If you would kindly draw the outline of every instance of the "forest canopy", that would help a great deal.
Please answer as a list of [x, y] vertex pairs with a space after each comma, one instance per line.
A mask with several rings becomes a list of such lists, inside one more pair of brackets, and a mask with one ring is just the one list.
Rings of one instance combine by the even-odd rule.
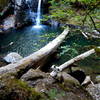
[[50, 12], [51, 16], [50, 14], [49, 18], [54, 19], [61, 22], [62, 23], [67, 23], [80, 25], [84, 25], [89, 26], [95, 28], [100, 28], [100, 18], [99, 20], [100, 16], [100, 1], [98, 0], [49, 0], [49, 1], [51, 4], [50, 8]]

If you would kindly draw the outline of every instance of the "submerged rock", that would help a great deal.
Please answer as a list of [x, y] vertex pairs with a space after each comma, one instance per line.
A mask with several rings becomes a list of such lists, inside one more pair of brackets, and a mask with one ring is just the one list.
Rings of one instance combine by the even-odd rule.
[[22, 55], [21, 57], [18, 53], [15, 52], [11, 52], [13, 53], [10, 53], [6, 56], [4, 58], [5, 61], [9, 63], [15, 63], [22, 59]]

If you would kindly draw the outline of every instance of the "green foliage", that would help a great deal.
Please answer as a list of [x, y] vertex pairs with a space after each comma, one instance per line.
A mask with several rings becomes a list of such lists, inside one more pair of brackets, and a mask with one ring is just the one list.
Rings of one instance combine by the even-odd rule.
[[1, 88], [3, 83], [3, 87], [5, 87], [0, 89], [0, 100], [41, 100], [42, 98], [42, 94], [39, 93], [35, 91], [35, 89], [28, 86], [25, 82], [15, 79], [8, 79], [10, 80], [6, 79], [3, 79], [1, 80], [0, 81]]
[[57, 90], [55, 89], [51, 89], [48, 94], [50, 98], [50, 100], [54, 100], [52, 99], [56, 98], [57, 94]]
[[97, 56], [99, 56], [100, 58], [100, 48], [95, 48], [95, 49]]
[[74, 48], [70, 46], [66, 45], [68, 46], [61, 46], [62, 53], [61, 51], [60, 56], [61, 56], [65, 55], [70, 57], [71, 58], [76, 57], [74, 56], [78, 55], [78, 51]]
[[[98, 23], [96, 25], [97, 28], [100, 28], [100, 23], [99, 19], [100, 17], [100, 13], [99, 15], [100, 11], [99, 0], [49, 0], [50, 4], [51, 2], [50, 12], [50, 16], [48, 16], [49, 20], [50, 19], [56, 20], [62, 23], [68, 23], [72, 24], [83, 25], [83, 22], [86, 26], [90, 26], [94, 28], [93, 23], [88, 15], [88, 17], [85, 18], [85, 16], [87, 16], [88, 11], [90, 16], [91, 14], [91, 16], [96, 24], [97, 21]], [[45, 18], [47, 19], [47, 17]]]
[[57, 89], [53, 88], [55, 89], [51, 89], [48, 93], [49, 98], [46, 100], [55, 100], [60, 97], [63, 96], [65, 96], [65, 93], [64, 92], [58, 93]]
[[39, 37], [45, 38], [49, 38], [56, 37], [57, 34], [53, 33], [49, 33], [51, 34], [44, 34]]

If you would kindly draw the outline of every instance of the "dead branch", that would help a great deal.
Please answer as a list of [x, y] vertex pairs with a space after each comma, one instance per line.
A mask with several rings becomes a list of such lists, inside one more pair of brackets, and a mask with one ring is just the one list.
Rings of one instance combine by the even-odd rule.
[[[67, 68], [71, 65], [76, 62], [84, 59], [94, 53], [95, 53], [95, 49], [92, 49], [88, 51], [79, 55], [68, 61], [58, 67], [54, 67], [53, 65], [53, 71], [49, 74], [54, 77], [58, 74], [57, 73], [65, 69], [66, 68]], [[100, 48], [99, 46], [98, 48]]]
[[[12, 73], [17, 74], [18, 77], [20, 77], [25, 73], [31, 68], [34, 68], [41, 67], [41, 64], [43, 67], [43, 64], [48, 60], [44, 58], [50, 57], [50, 55], [52, 55], [60, 45], [68, 34], [69, 30], [67, 29], [65, 29], [62, 34], [61, 34], [55, 39], [45, 46], [36, 52], [27, 57], [24, 58], [18, 62], [13, 64], [10, 64], [6, 66], [0, 68], [0, 74], [7, 73]], [[44, 60], [46, 61], [43, 61]]]

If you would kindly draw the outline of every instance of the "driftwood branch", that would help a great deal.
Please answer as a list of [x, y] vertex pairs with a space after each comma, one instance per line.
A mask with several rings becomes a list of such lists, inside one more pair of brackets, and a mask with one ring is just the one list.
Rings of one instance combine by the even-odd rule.
[[100, 32], [96, 30], [93, 30], [93, 32], [85, 32], [81, 31], [82, 35], [87, 39], [89, 39], [89, 37], [94, 38], [100, 38]]
[[87, 39], [89, 39], [85, 32], [81, 31], [83, 32], [81, 32], [83, 36]]
[[[66, 68], [67, 68], [71, 65], [76, 62], [84, 59], [94, 53], [95, 53], [95, 49], [92, 49], [88, 51], [79, 55], [72, 59], [66, 62], [58, 67], [54, 67], [53, 65], [53, 71], [49, 74], [54, 77], [58, 74], [57, 73], [65, 69]], [[100, 48], [99, 46], [98, 48]]]
[[[48, 44], [44, 47], [42, 48], [38, 51], [34, 53], [29, 56], [24, 58], [18, 62], [13, 64], [10, 64], [6, 66], [0, 68], [0, 74], [7, 73], [13, 73], [17, 74], [18, 77], [20, 77], [25, 73], [31, 68], [36, 68], [41, 66], [42, 65], [43, 67], [43, 63], [46, 62], [47, 59], [44, 58], [46, 58], [51, 55], [53, 54], [63, 41], [68, 34], [69, 30], [67, 29], [66, 29], [61, 33], [63, 34], [61, 34], [55, 39]], [[46, 60], [44, 61], [43, 62], [44, 59]]]

